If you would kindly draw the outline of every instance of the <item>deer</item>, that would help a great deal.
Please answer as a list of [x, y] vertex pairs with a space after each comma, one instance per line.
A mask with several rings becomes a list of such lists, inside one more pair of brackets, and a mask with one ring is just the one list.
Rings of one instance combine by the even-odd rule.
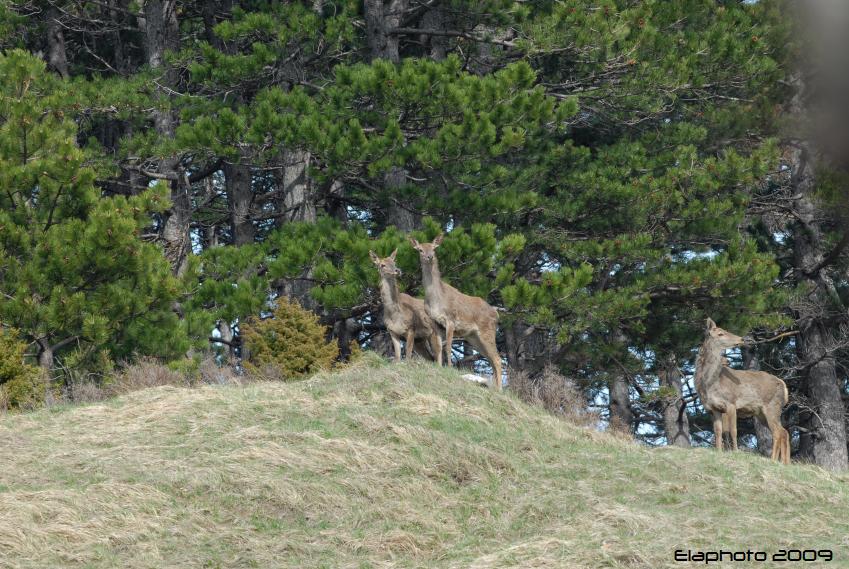
[[699, 350], [694, 378], [695, 386], [704, 407], [712, 414], [716, 449], [721, 451], [723, 447], [722, 433], [724, 428], [729, 431], [733, 451], [737, 449], [737, 418], [752, 416], [767, 426], [772, 434], [773, 441], [771, 459], [789, 465], [790, 451], [789, 434], [781, 422], [782, 408], [790, 401], [786, 385], [781, 379], [766, 372], [737, 370], [727, 367], [727, 360], [723, 356], [723, 350], [745, 344], [745, 339], [718, 327], [712, 319], [708, 318], [706, 323], [705, 338]]
[[496, 336], [498, 312], [482, 298], [466, 295], [442, 280], [436, 252], [444, 237], [441, 232], [431, 243], [420, 243], [414, 238], [410, 236], [410, 244], [419, 252], [425, 293], [424, 305], [429, 316], [445, 330], [444, 347], [445, 353], [444, 358], [449, 366], [453, 365], [452, 358], [452, 343], [455, 337], [465, 339], [491, 362], [494, 374], [490, 386], [496, 390], [501, 390], [502, 376], [501, 358], [496, 345]]
[[[384, 321], [393, 345], [396, 363], [401, 361], [401, 349], [400, 342], [403, 337], [406, 343], [406, 358], [410, 360], [414, 352], [428, 360], [436, 359], [440, 366], [442, 362], [441, 330], [426, 312], [424, 301], [398, 291], [397, 278], [403, 273], [396, 264], [397, 247], [389, 257], [381, 258], [372, 251], [368, 251], [372, 262], [377, 266], [380, 277], [380, 292], [383, 305]], [[431, 349], [432, 355], [427, 351]]]

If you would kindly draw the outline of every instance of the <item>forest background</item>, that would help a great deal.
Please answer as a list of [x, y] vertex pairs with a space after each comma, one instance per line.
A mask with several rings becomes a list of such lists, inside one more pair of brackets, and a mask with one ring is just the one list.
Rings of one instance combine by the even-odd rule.
[[[0, 2], [0, 313], [7, 353], [30, 358], [59, 390], [83, 382], [103, 383], [122, 365], [149, 356], [179, 366], [217, 352], [223, 365], [237, 365], [241, 350], [240, 324], [267, 314], [274, 299], [286, 296], [316, 314], [345, 360], [353, 349], [387, 350], [371, 250], [385, 256], [397, 247], [405, 290], [421, 295], [419, 262], [405, 236], [425, 241], [446, 232], [439, 256], [443, 276], [456, 287], [501, 308], [499, 343], [509, 373], [534, 380], [553, 369], [579, 386], [589, 407], [649, 444], [697, 445], [711, 443], [710, 423], [694, 396], [691, 375], [706, 316], [735, 333], [776, 339], [734, 353], [732, 366], [767, 370], [786, 380], [792, 399], [784, 417], [793, 437], [794, 457], [840, 471], [847, 464], [847, 275], [849, 234], [841, 217], [845, 182], [803, 130], [809, 81], [786, 1], [538, 1], [391, 0], [286, 2], [152, 0]], [[747, 423], [741, 430], [744, 443], [769, 449], [768, 434]], [[476, 366], [478, 355], [458, 341], [454, 355], [461, 365]]]

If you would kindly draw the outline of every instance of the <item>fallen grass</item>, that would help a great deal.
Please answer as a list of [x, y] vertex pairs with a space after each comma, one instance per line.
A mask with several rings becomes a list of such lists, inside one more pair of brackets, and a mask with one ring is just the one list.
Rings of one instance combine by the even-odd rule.
[[508, 395], [495, 394], [463, 381], [453, 371], [417, 364], [356, 368], [298, 383], [194, 388], [157, 387], [98, 404], [0, 417], [0, 567], [30, 568], [295, 567], [365, 568], [370, 567], [682, 567], [672, 559], [675, 548], [834, 549], [838, 559], [832, 566], [848, 566], [849, 477], [829, 474], [811, 466], [782, 467], [750, 454], [717, 454], [709, 450], [648, 449], [627, 441], [573, 426]]

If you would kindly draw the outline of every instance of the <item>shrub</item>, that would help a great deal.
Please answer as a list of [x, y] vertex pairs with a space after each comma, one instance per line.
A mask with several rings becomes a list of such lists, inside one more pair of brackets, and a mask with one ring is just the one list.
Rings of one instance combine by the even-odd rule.
[[220, 365], [214, 357], [207, 357], [200, 362], [198, 373], [201, 384], [218, 385], [240, 385], [245, 383], [245, 378], [238, 375], [231, 365]]
[[271, 318], [257, 321], [252, 319], [244, 324], [241, 331], [243, 341], [248, 350], [249, 358], [244, 364], [246, 369], [252, 373], [268, 379], [279, 379], [288, 380], [301, 378], [332, 366], [339, 353], [337, 344], [326, 341], [327, 329], [318, 322], [318, 316], [286, 298], [280, 298]]
[[547, 366], [540, 374], [533, 377], [521, 372], [512, 373], [509, 379], [508, 389], [515, 394], [522, 400], [529, 404], [541, 406], [554, 415], [583, 426], [597, 426], [599, 419], [598, 414], [587, 410], [587, 402], [581, 391], [572, 380], [562, 375], [551, 366]]
[[10, 328], [0, 328], [0, 406], [9, 409], [30, 409], [40, 406], [45, 400], [46, 386], [43, 375], [38, 368], [25, 362], [25, 356], [26, 344], [19, 339], [17, 330]]
[[144, 357], [122, 369], [106, 387], [107, 394], [111, 396], [124, 394], [152, 387], [167, 386], [190, 387], [193, 382], [193, 378], [181, 372], [172, 369], [153, 358]]

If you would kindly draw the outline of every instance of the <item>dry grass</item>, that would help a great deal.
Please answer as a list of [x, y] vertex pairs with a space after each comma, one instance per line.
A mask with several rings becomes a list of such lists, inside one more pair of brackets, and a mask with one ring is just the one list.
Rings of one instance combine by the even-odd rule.
[[589, 427], [599, 425], [600, 418], [598, 414], [587, 410], [587, 401], [580, 389], [576, 386], [572, 380], [564, 376], [551, 366], [547, 366], [539, 375], [532, 377], [523, 372], [514, 372], [510, 374], [509, 388], [518, 398], [527, 403], [540, 406], [552, 414], [576, 424]]
[[196, 371], [189, 374], [171, 369], [154, 358], [141, 358], [133, 363], [121, 368], [119, 372], [104, 383], [89, 381], [79, 381], [65, 387], [57, 399], [50, 401], [48, 407], [66, 404], [83, 404], [101, 402], [122, 395], [154, 387], [170, 386], [181, 387], [193, 387], [203, 385], [239, 385], [260, 379], [250, 376], [239, 376], [231, 366], [219, 366], [212, 357], [205, 359], [199, 363]]
[[364, 365], [297, 383], [252, 383], [245, 386], [159, 387], [134, 392], [109, 402], [0, 417], [0, 568], [321, 567], [346, 568], [417, 567], [673, 567], [672, 554], [677, 547], [840, 548], [838, 566], [847, 566], [849, 479], [806, 466], [781, 467], [751, 454], [718, 454], [708, 450], [651, 450], [559, 420], [511, 395], [496, 394], [461, 380], [456, 372], [420, 364], [371, 367]]

